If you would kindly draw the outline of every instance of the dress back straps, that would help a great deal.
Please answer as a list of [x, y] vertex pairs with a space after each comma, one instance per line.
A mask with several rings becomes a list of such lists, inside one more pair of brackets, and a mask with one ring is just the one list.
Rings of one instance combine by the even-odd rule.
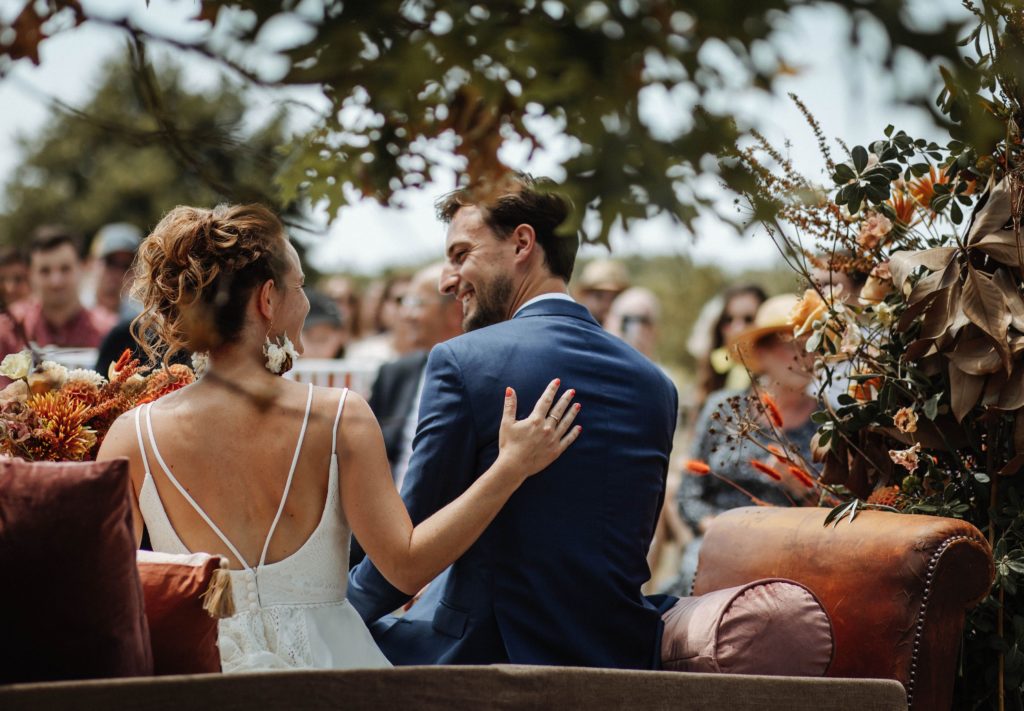
[[[157, 446], [151, 420], [151, 402], [145, 407], [146, 422], [151, 449], [162, 471], [171, 483], [243, 566], [247, 570], [252, 570], [252, 568], [238, 550], [172, 474]], [[257, 567], [264, 565], [269, 545], [283, 511], [286, 500], [290, 490], [310, 416], [313, 388], [312, 383], [308, 387], [307, 400], [303, 422], [280, 503], [277, 512], [268, 532]], [[136, 416], [136, 427], [146, 473], [149, 473], [137, 411]]]
[[260, 558], [258, 566], [264, 565], [271, 540], [281, 517], [293, 480], [295, 471], [300, 454], [310, 415], [313, 390], [313, 386], [311, 382], [308, 387], [307, 401], [302, 425], [280, 503], [277, 511], [267, 535]]
[[336, 456], [337, 442], [337, 435], [343, 408], [344, 407], [349, 390], [348, 388], [344, 388], [340, 398], [337, 412], [332, 431], [332, 446], [331, 455], [332, 457]]

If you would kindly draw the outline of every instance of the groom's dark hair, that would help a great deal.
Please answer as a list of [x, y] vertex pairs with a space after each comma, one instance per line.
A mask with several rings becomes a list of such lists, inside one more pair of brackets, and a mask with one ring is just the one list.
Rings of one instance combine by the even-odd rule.
[[559, 228], [565, 223], [571, 209], [569, 200], [555, 192], [556, 184], [551, 179], [535, 178], [525, 173], [511, 173], [495, 183], [456, 190], [442, 197], [436, 204], [438, 218], [447, 225], [462, 207], [474, 206], [479, 208], [485, 222], [500, 240], [507, 239], [518, 226], [525, 224], [532, 228], [544, 253], [545, 263], [551, 273], [568, 282], [571, 278], [580, 241], [579, 231], [560, 232]]

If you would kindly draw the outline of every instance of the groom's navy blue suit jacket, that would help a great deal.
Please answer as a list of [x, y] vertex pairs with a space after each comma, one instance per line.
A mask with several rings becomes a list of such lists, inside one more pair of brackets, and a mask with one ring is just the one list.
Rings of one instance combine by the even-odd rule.
[[511, 320], [462, 335], [435, 347], [428, 359], [414, 448], [401, 495], [417, 524], [463, 492], [496, 458], [505, 387], [516, 388], [519, 418], [526, 417], [551, 378], [562, 378], [562, 390], [576, 388], [583, 434], [558, 460], [523, 484], [476, 543], [440, 578], [404, 618], [383, 617], [409, 599], [386, 581], [367, 558], [351, 572], [348, 595], [388, 657], [398, 664], [446, 664], [515, 663], [657, 669], [662, 625], [658, 608], [639, 592], [649, 573], [646, 557], [661, 506], [677, 410], [677, 391], [660, 369], [621, 340], [606, 333], [583, 306], [567, 300], [547, 299], [528, 305]]

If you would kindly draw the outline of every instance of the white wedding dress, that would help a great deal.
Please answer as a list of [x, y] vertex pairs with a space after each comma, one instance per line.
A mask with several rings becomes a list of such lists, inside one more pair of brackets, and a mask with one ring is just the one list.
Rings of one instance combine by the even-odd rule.
[[138, 501], [155, 551], [189, 554], [171, 524], [151, 474], [139, 416], [144, 408], [150, 449], [164, 475], [206, 522], [245, 569], [230, 571], [236, 615], [219, 621], [219, 644], [223, 672], [299, 669], [379, 668], [391, 666], [375, 643], [365, 625], [346, 597], [350, 531], [340, 503], [338, 460], [336, 455], [337, 429], [348, 390], [342, 394], [335, 420], [326, 502], [318, 525], [298, 551], [278, 562], [265, 563], [267, 551], [289, 493], [310, 415], [313, 387], [309, 386], [305, 415], [281, 501], [265, 541], [259, 562], [253, 568], [170, 472], [160, 453], [151, 427], [150, 404], [136, 409], [135, 423], [146, 474]]

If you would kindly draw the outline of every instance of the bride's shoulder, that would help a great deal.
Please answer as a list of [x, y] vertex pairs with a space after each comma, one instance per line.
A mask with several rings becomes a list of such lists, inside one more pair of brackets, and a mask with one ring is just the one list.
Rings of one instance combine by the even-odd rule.
[[317, 387], [314, 396], [314, 401], [319, 401], [321, 414], [330, 413], [332, 421], [337, 413], [341, 398], [345, 398], [341, 428], [348, 424], [361, 424], [369, 420], [376, 421], [366, 399], [356, 392], [351, 390], [344, 391], [336, 388], [322, 387]]
[[115, 419], [107, 431], [97, 454], [97, 459], [107, 459], [122, 456], [134, 457], [137, 452], [137, 437], [135, 422], [136, 408], [123, 413]]

